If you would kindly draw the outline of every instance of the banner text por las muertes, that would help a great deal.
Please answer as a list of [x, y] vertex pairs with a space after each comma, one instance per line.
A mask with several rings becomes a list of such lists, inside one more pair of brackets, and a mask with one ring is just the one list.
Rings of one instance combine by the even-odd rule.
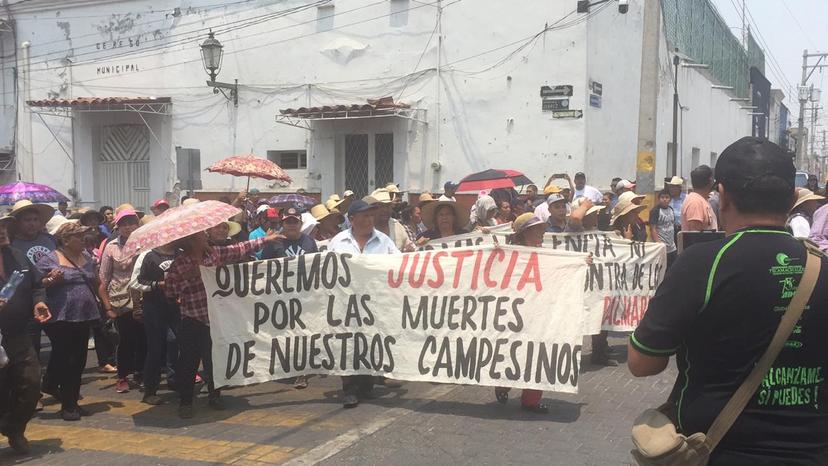
[[213, 348], [214, 377], [217, 385], [245, 385], [307, 374], [352, 375], [380, 375], [400, 380], [529, 388], [573, 393], [577, 391], [585, 306], [584, 285], [588, 270], [585, 254], [543, 248], [487, 245], [393, 255], [359, 255], [323, 253], [201, 269], [208, 296]]

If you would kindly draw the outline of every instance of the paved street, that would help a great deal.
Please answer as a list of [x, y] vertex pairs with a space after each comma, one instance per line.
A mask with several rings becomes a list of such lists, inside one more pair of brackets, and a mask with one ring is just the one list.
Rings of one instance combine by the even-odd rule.
[[[514, 391], [507, 406], [496, 404], [492, 388], [406, 383], [396, 389], [378, 388], [379, 398], [352, 410], [342, 410], [338, 377], [313, 377], [307, 390], [296, 390], [289, 384], [271, 383], [224, 392], [228, 410], [219, 412], [208, 409], [205, 398], [198, 399], [195, 419], [184, 421], [177, 418], [177, 397], [170, 392], [161, 392], [168, 403], [157, 407], [141, 404], [138, 390], [125, 394], [115, 394], [114, 379], [90, 369], [85, 373], [81, 404], [94, 414], [72, 424], [57, 418], [58, 405], [48, 396], [45, 410], [30, 423], [27, 435], [32, 442], [33, 454], [27, 457], [14, 456], [3, 440], [0, 444], [0, 464], [55, 465], [195, 465], [218, 464], [249, 465], [282, 464], [296, 465], [309, 464], [341, 465], [360, 464], [404, 465], [427, 464], [543, 464], [596, 465], [627, 464], [630, 425], [637, 413], [666, 399], [676, 372], [673, 367], [662, 376], [634, 380], [623, 366], [604, 368], [591, 367], [586, 361], [578, 396], [547, 393], [544, 399], [554, 407], [549, 415], [535, 415], [519, 410], [519, 391]], [[609, 342], [622, 351], [625, 341], [620, 335]]]

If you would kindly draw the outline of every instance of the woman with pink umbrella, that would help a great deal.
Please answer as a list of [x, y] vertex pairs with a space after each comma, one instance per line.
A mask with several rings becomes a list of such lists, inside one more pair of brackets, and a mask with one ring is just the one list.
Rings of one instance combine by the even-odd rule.
[[177, 337], [179, 353], [177, 364], [176, 382], [180, 398], [179, 416], [185, 419], [193, 417], [194, 380], [199, 364], [203, 364], [205, 371], [203, 377], [207, 381], [209, 406], [217, 410], [224, 409], [220, 401], [220, 391], [215, 388], [212, 377], [212, 357], [207, 295], [199, 270], [200, 266], [217, 266], [246, 260], [252, 252], [262, 248], [264, 244], [278, 241], [285, 238], [269, 230], [266, 237], [226, 246], [211, 246], [205, 231], [240, 213], [240, 209], [217, 201], [205, 201], [171, 209], [155, 220], [135, 232], [127, 246], [127, 253], [131, 254], [172, 243], [184, 251], [172, 261], [163, 281], [163, 292], [169, 300], [179, 304], [181, 315], [181, 326]]

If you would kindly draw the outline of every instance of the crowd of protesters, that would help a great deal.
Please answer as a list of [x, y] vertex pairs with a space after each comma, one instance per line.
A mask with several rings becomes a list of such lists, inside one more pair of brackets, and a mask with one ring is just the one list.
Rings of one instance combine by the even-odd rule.
[[[240, 193], [231, 203], [243, 210], [238, 216], [207, 230], [132, 257], [122, 252], [131, 234], [171, 208], [167, 199], [154, 202], [148, 215], [130, 205], [70, 211], [68, 205], [50, 206], [20, 200], [0, 222], [0, 279], [6, 283], [16, 271], [24, 277], [11, 298], [0, 302], [0, 332], [11, 363], [1, 372], [0, 429], [16, 451], [28, 451], [24, 427], [46, 394], [61, 404], [60, 417], [74, 422], [89, 414], [79, 405], [81, 380], [89, 347], [95, 346], [99, 371], [115, 377], [115, 393], [143, 390], [143, 403], [161, 405], [162, 378], [168, 390], [178, 393], [180, 418], [192, 418], [194, 394], [206, 384], [209, 408], [223, 409], [220, 390], [213, 385], [210, 329], [206, 293], [198, 267], [310, 254], [322, 249], [353, 254], [392, 254], [412, 251], [431, 240], [504, 226], [512, 232], [512, 244], [542, 248], [544, 234], [604, 230], [631, 240], [660, 242], [666, 246], [669, 268], [677, 258], [680, 232], [719, 231], [718, 193], [713, 168], [702, 165], [692, 170], [689, 184], [677, 176], [667, 178], [649, 202], [630, 179], [614, 178], [606, 192], [589, 185], [585, 173], [551, 175], [544, 185], [480, 191], [464, 204], [458, 201], [457, 184], [446, 182], [442, 193], [405, 193], [393, 182], [361, 198], [349, 190], [313, 205], [271, 205], [254, 190]], [[785, 227], [795, 236], [809, 238], [828, 250], [828, 206], [815, 178], [807, 188], [799, 189]], [[394, 382], [371, 376], [342, 377], [343, 407], [350, 408], [373, 396], [373, 386]], [[599, 365], [618, 364], [605, 332], [592, 337], [591, 363]], [[523, 390], [521, 407], [532, 412], [548, 412], [538, 391]], [[44, 374], [39, 365], [41, 332], [45, 332], [52, 346]], [[496, 400], [506, 403], [509, 389], [495, 389]], [[307, 388], [309, 380], [302, 376], [293, 381], [295, 389]], [[184, 198], [182, 204], [198, 203], [196, 198]]]

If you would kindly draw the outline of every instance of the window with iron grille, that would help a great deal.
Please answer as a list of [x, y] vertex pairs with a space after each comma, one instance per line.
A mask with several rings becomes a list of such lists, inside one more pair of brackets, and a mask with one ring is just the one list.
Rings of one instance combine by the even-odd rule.
[[291, 150], [287, 151], [273, 150], [269, 150], [267, 153], [267, 158], [284, 169], [307, 169], [307, 154], [305, 150]]

